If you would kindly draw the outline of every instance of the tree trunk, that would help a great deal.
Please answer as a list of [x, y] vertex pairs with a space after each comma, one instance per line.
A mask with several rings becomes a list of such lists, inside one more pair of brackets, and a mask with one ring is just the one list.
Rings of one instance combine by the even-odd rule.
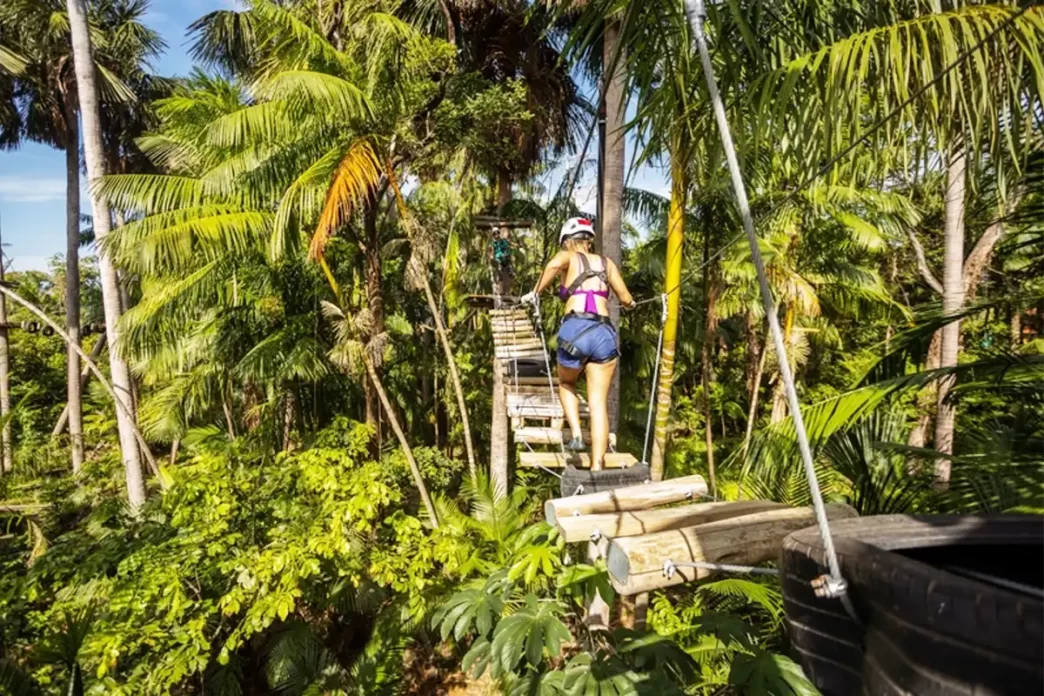
[[[768, 328], [760, 349], [760, 356], [752, 379], [748, 382], [749, 398], [749, 405], [746, 431], [741, 454], [741, 462], [745, 461], [752, 436], [754, 425], [757, 419], [757, 411], [761, 382], [767, 357], [770, 337]], [[756, 345], [757, 341], [756, 337], [748, 340]], [[752, 330], [750, 335], [754, 336]]]
[[[935, 414], [938, 389], [938, 384], [933, 382], [926, 386], [918, 396], [917, 402], [918, 420], [908, 437], [907, 444], [912, 447], [923, 448], [928, 444], [928, 435], [932, 427], [932, 421]], [[940, 364], [941, 346], [941, 329], [933, 333], [926, 359], [925, 370], [937, 370]]]
[[657, 387], [657, 402], [654, 439], [650, 461], [652, 480], [663, 480], [665, 465], [666, 443], [668, 431], [680, 310], [680, 301], [682, 258], [687, 181], [684, 162], [680, 156], [680, 141], [674, 138], [671, 164], [672, 188], [669, 215], [666, 256], [665, 291], [668, 295], [667, 319], [664, 328], [663, 348], [659, 380]]
[[426, 272], [422, 270], [423, 288], [429, 308], [434, 318], [437, 335], [442, 345], [458, 404], [459, 414], [461, 420], [470, 474], [474, 483], [478, 483], [478, 473], [468, 415], [467, 407], [454, 354], [450, 345], [442, 318], [436, 303]]
[[[10, 398], [10, 370], [8, 330], [6, 326], [8, 319], [7, 313], [6, 296], [0, 295], [0, 418], [3, 422], [3, 426], [0, 432], [0, 448], [2, 452], [0, 459], [0, 473], [10, 473], [13, 468], [13, 445], [11, 437], [10, 418], [11, 407]], [[4, 262], [2, 250], [2, 241], [0, 241], [0, 283], [4, 282]]]
[[118, 411], [123, 411], [128, 417], [128, 422], [133, 436], [144, 454], [150, 469], [156, 477], [162, 488], [166, 489], [166, 484], [145, 440], [137, 426], [132, 414], [128, 412], [124, 403], [117, 396], [117, 392], [97, 365], [87, 353], [70, 341], [68, 336], [63, 327], [52, 319], [38, 306], [26, 300], [15, 292], [4, 285], [0, 285], [0, 293], [16, 302], [36, 316], [68, 345], [73, 347], [77, 352], [82, 362], [89, 368], [113, 402]]
[[[771, 423], [776, 423], [786, 418], [788, 411], [787, 400], [781, 370], [779, 370], [776, 376], [773, 394], [773, 400], [771, 418]], [[784, 343], [786, 352], [786, 356], [777, 356], [777, 362], [786, 359], [791, 353], [791, 348], [793, 332], [794, 314], [792, 307], [788, 305], [784, 321]]]
[[389, 400], [374, 364], [368, 353], [364, 349], [363, 354], [363, 361], [371, 382], [406, 458], [417, 490], [434, 528], [439, 528], [437, 515], [430, 496], [417, 463], [397, 417], [392, 408]]
[[[604, 187], [602, 191], [601, 210], [602, 218], [599, 222], [601, 234], [601, 253], [620, 267], [622, 266], [621, 231], [626, 148], [625, 129], [626, 94], [624, 85], [626, 60], [620, 38], [621, 27], [619, 19], [606, 22], [603, 45], [603, 79], [605, 83], [605, 132], [603, 172]], [[617, 432], [620, 407], [620, 370], [616, 369], [609, 392], [607, 405], [609, 417], [610, 432]], [[620, 310], [619, 299], [612, 293], [608, 305], [610, 318], [614, 326], [619, 326]]]
[[[501, 362], [494, 356], [493, 361], [493, 373], [490, 436], [490, 477], [494, 495], [498, 497], [506, 496], [510, 489], [510, 424], [507, 411], [506, 386]], [[502, 170], [498, 175], [498, 215], [503, 215], [503, 209], [512, 199], [512, 190], [511, 181]], [[498, 291], [503, 294], [504, 288], [499, 286]]]
[[[96, 193], [92, 193], [93, 222], [98, 249], [99, 264], [110, 361], [110, 371], [117, 398], [124, 407], [115, 409], [129, 502], [132, 511], [136, 513], [145, 502], [146, 494], [138, 444], [135, 439], [135, 429], [129, 370], [126, 364], [119, 356], [118, 323], [120, 316], [120, 297], [116, 270], [103, 244], [110, 228], [110, 217], [107, 201]], [[85, 0], [68, 0], [69, 21], [83, 128], [84, 146], [88, 177], [92, 192], [96, 190], [94, 186], [104, 175], [105, 162], [101, 134], [100, 113], [86, 12]]]
[[[943, 288], [943, 311], [946, 316], [960, 311], [964, 303], [964, 284], [963, 273], [964, 251], [964, 206], [966, 179], [966, 165], [965, 154], [962, 148], [954, 154], [948, 168], [947, 188], [945, 199], [945, 214]], [[956, 410], [948, 397], [955, 383], [955, 376], [948, 376], [939, 381], [934, 449], [948, 455], [953, 453], [954, 425]], [[958, 359], [960, 339], [960, 324], [957, 319], [942, 328], [940, 363], [941, 368], [956, 366]], [[950, 478], [951, 462], [945, 457], [935, 461], [935, 481], [944, 486], [948, 484]]]
[[[367, 337], [369, 339], [384, 332], [385, 326], [384, 305], [381, 279], [382, 279], [380, 239], [377, 223], [378, 201], [371, 197], [364, 209], [364, 224], [365, 240], [364, 253], [367, 302], [373, 321], [372, 335]], [[373, 426], [379, 443], [381, 439], [379, 412], [379, 399], [376, 391], [370, 384], [364, 387], [366, 405], [365, 415], [366, 423]], [[382, 372], [375, 365], [378, 375]]]
[[[117, 271], [117, 282], [120, 293], [120, 311], [121, 315], [129, 310], [132, 306], [129, 286], [130, 282], [123, 273]], [[134, 406], [133, 411], [136, 415], [139, 405], [139, 396], [137, 382], [133, 374], [130, 374], [130, 386], [132, 402]], [[125, 224], [125, 218], [123, 214], [120, 210], [113, 210], [113, 219], [117, 230]]]
[[[462, 426], [469, 469], [473, 482], [478, 485], [478, 473], [466, 402], [454, 353], [450, 344], [440, 310], [435, 300], [426, 267], [416, 268], [416, 274], [424, 292], [427, 303], [434, 320], [437, 335], [442, 346], [456, 397]], [[406, 205], [390, 163], [386, 167], [386, 174], [394, 195], [402, 219], [407, 226], [407, 231], [411, 232], [413, 221], [412, 215]]]
[[708, 477], [711, 495], [716, 497], [716, 481], [710, 392], [712, 387], [713, 378], [712, 356], [717, 329], [716, 300], [717, 286], [711, 280], [714, 270], [711, 266], [709, 258], [710, 250], [710, 231], [704, 230], [704, 277], [703, 288], [705, 300], [704, 330], [703, 343], [701, 351], [701, 378], [703, 394], [703, 406], [705, 422], [705, 441]]
[[[69, 403], [67, 403], [59, 417], [52, 431], [51, 437], [58, 437], [65, 429], [69, 421]], [[106, 338], [103, 333], [95, 343], [90, 354], [92, 360], [97, 361], [106, 343]], [[79, 393], [82, 393], [88, 383], [90, 375], [90, 370], [87, 365], [83, 365], [80, 372], [79, 381]], [[77, 363], [81, 362], [77, 353]]]
[[510, 460], [510, 425], [507, 413], [507, 405], [505, 389], [505, 382], [502, 366], [499, 360], [494, 357], [493, 364], [493, 375], [492, 414], [490, 438], [490, 477], [495, 497], [507, 496], [510, 486], [509, 472]]
[[[78, 112], [75, 101], [75, 86], [71, 85], [66, 89], [65, 108], [66, 207], [66, 275], [65, 308], [66, 331], [77, 346], [81, 344], [80, 329], [80, 294], [79, 257], [80, 235], [80, 189]], [[74, 474], [79, 472], [84, 459], [82, 425], [82, 394], [80, 361], [77, 352], [67, 346], [66, 351], [67, 402], [66, 406], [70, 439], [71, 464]]]

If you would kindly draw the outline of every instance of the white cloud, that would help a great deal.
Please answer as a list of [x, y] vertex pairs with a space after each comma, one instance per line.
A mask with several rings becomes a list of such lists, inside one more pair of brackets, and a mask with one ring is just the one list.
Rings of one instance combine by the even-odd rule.
[[65, 200], [66, 183], [64, 179], [56, 178], [23, 178], [12, 176], [0, 176], [0, 201], [19, 203], [30, 203]]

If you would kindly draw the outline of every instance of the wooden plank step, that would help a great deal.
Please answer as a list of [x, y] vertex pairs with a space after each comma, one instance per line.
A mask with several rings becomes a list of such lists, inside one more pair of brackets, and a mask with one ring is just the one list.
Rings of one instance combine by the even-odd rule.
[[[506, 384], [508, 405], [522, 406], [526, 405], [535, 406], [539, 405], [544, 406], [561, 406], [557, 390], [553, 393], [548, 390], [534, 394], [526, 393], [512, 392], [510, 381]], [[581, 395], [581, 409], [586, 408], [586, 402]]]
[[521, 317], [491, 317], [489, 320], [492, 327], [503, 327], [512, 328], [516, 326], [521, 326], [533, 328], [534, 326], [533, 320], [527, 316]]
[[[570, 437], [569, 431], [550, 427], [526, 426], [514, 430], [513, 433], [516, 443], [523, 443], [533, 445], [552, 445], [559, 446], [563, 441], [563, 437], [567, 439]], [[585, 444], [590, 444], [590, 433], [584, 430], [583, 435]]]
[[536, 332], [531, 325], [520, 325], [516, 326], [492, 326], [491, 330], [494, 337], [513, 336], [529, 335], [536, 337]]
[[499, 342], [496, 349], [507, 349], [522, 350], [535, 349], [542, 353], [543, 351], [543, 343], [535, 338], [530, 339], [515, 339], [508, 341]]
[[522, 309], [515, 308], [511, 309], [493, 309], [489, 310], [490, 317], [517, 319], [519, 318], [528, 320], [530, 316], [530, 313], [528, 309]]
[[522, 384], [514, 385], [509, 378], [505, 386], [505, 393], [529, 396], [545, 396], [551, 394], [557, 395], [557, 390], [551, 391], [547, 384], [530, 385]]
[[493, 332], [493, 343], [510, 343], [513, 341], [533, 341], [542, 342], [538, 335], [530, 331], [522, 331], [497, 333]]
[[[545, 468], [564, 468], [568, 463], [578, 468], [590, 468], [590, 455], [585, 453], [537, 452], [520, 452], [519, 457], [519, 466], [530, 468], [541, 466]], [[608, 453], [604, 459], [605, 468], [624, 468], [632, 466], [639, 462], [634, 455], [626, 453]]]
[[543, 357], [543, 352], [532, 348], [528, 349], [516, 350], [504, 349], [495, 351], [495, 358], [502, 360], [527, 360], [539, 358]]
[[[506, 374], [504, 378], [506, 382], [510, 384], [529, 385], [538, 385], [547, 386], [549, 382], [548, 377], [544, 376], [531, 377], [527, 376], [512, 377], [510, 374]], [[557, 377], [552, 377], [551, 381], [556, 389], [557, 391], [558, 381]]]
[[[509, 392], [507, 396], [507, 405], [508, 415], [514, 417], [553, 418], [564, 418], [564, 412], [558, 397], [548, 394], [539, 395], [513, 394]], [[582, 401], [580, 405], [581, 416], [585, 416], [588, 412], [588, 405]]]
[[494, 344], [495, 349], [504, 350], [520, 349], [534, 351], [538, 352], [542, 357], [543, 353], [543, 345], [538, 341], [526, 341], [518, 343], [511, 340], [505, 340], [503, 341], [495, 341]]

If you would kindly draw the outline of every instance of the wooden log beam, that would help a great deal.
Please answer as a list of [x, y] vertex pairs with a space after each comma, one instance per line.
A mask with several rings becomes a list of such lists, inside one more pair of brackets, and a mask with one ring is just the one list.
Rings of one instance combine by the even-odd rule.
[[694, 475], [673, 479], [625, 487], [603, 492], [565, 497], [547, 501], [544, 506], [545, 517], [548, 524], [555, 525], [560, 517], [637, 510], [645, 510], [667, 504], [697, 499], [708, 492], [707, 484], [702, 476]]
[[689, 527], [766, 511], [787, 508], [785, 504], [770, 501], [748, 500], [740, 501], [698, 503], [673, 508], [606, 513], [587, 515], [557, 517], [555, 523], [566, 542], [578, 542], [602, 537], [615, 538], [635, 536]]
[[[519, 456], [519, 466], [524, 467], [564, 468], [567, 463], [579, 468], [590, 468], [590, 456], [586, 453], [573, 453], [563, 454], [559, 452], [521, 452]], [[604, 461], [605, 468], [626, 468], [638, 463], [637, 458], [630, 454], [622, 453], [606, 453]]]
[[[610, 544], [607, 562], [611, 583], [619, 594], [631, 595], [689, 582], [706, 577], [715, 571], [702, 568], [678, 567], [670, 578], [664, 572], [664, 563], [669, 560], [675, 563], [709, 562], [752, 566], [777, 558], [781, 550], [783, 540], [789, 533], [814, 525], [816, 521], [812, 507], [772, 510], [680, 529], [637, 536], [613, 539]], [[854, 517], [858, 514], [846, 504], [827, 504], [828, 519], [834, 520]]]

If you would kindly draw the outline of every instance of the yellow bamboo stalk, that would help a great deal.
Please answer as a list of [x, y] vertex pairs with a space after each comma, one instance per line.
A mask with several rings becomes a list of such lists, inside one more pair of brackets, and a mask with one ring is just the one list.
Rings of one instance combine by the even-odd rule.
[[666, 442], [671, 404], [675, 357], [680, 309], [680, 300], [687, 179], [680, 144], [677, 137], [673, 147], [671, 167], [672, 187], [668, 223], [666, 259], [665, 290], [667, 294], [667, 318], [664, 328], [663, 346], [657, 395], [654, 439], [650, 461], [652, 480], [658, 481], [663, 479], [665, 460]]

